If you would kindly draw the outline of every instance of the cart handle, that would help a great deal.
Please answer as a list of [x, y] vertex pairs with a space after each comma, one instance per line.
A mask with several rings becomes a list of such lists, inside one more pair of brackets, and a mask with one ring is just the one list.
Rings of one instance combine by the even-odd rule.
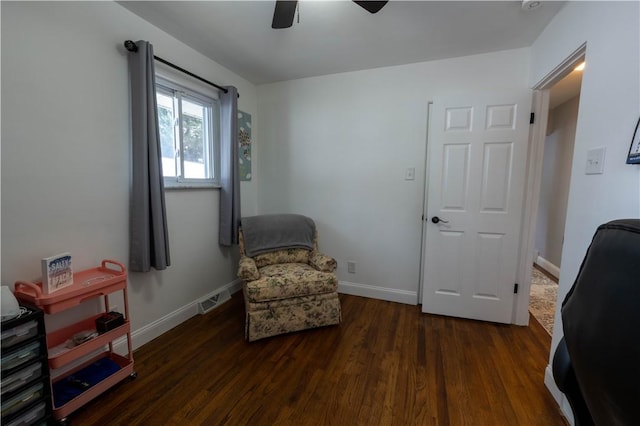
[[106, 259], [102, 261], [101, 265], [102, 269], [106, 269], [113, 270], [113, 268], [108, 268], [106, 264], [110, 264], [118, 267], [117, 273], [118, 271], [122, 276], [126, 271], [126, 270], [125, 266], [121, 263], [117, 261], [108, 259]]
[[31, 295], [39, 299], [42, 295], [42, 291], [40, 286], [31, 282], [23, 281], [16, 281], [15, 284], [15, 290], [17, 293], [20, 289], [23, 293]]

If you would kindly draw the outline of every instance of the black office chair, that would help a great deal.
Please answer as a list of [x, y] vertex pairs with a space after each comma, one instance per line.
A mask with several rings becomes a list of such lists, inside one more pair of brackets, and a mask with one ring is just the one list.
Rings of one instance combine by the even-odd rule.
[[554, 354], [553, 365], [553, 375], [558, 388], [565, 394], [572, 408], [576, 426], [601, 425], [640, 425], [640, 219], [628, 219], [609, 222], [598, 228], [584, 259], [575, 282], [563, 302], [561, 311], [562, 315], [564, 335]]

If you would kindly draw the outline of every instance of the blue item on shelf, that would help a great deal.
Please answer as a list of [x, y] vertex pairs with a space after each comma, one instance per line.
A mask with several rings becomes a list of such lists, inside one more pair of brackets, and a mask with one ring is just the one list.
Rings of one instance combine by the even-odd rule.
[[65, 378], [53, 384], [53, 391], [54, 407], [60, 407], [67, 403], [88, 389], [116, 372], [121, 368], [116, 362], [109, 358], [102, 358], [88, 366]]

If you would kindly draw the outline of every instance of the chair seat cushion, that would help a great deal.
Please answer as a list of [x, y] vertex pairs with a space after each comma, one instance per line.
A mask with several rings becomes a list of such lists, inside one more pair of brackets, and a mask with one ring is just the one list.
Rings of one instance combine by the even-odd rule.
[[251, 281], [246, 283], [247, 295], [248, 300], [252, 302], [262, 302], [316, 294], [323, 294], [337, 291], [337, 278], [333, 273], [323, 272], [317, 270], [307, 264], [301, 263], [284, 263], [265, 266], [259, 269], [261, 278], [257, 280]]

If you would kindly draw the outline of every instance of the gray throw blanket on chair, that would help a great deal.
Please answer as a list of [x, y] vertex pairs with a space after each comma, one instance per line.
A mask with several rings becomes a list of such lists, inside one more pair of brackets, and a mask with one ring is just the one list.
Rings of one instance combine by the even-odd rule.
[[315, 222], [311, 219], [303, 215], [291, 214], [272, 214], [270, 215], [261, 215], [242, 218], [241, 223], [246, 255], [252, 257], [259, 254], [283, 249], [298, 248], [313, 250], [314, 246]]

